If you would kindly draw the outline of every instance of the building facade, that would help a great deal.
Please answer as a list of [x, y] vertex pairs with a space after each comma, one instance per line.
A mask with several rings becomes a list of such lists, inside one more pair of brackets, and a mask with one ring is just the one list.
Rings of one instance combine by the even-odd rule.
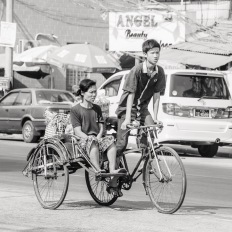
[[[151, 0], [134, 0], [131, 6], [129, 2], [108, 0], [103, 1], [83, 0], [55, 0], [51, 1], [43, 0], [14, 0], [13, 14], [14, 22], [17, 23], [17, 30], [15, 52], [21, 52], [26, 49], [30, 40], [33, 46], [40, 44], [52, 44], [50, 43], [65, 45], [69, 43], [82, 43], [87, 42], [106, 50], [109, 46], [109, 12], [116, 11], [135, 11], [145, 7], [146, 10], [167, 6], [168, 10], [170, 6], [174, 11], [185, 12], [187, 17], [195, 22], [191, 28], [187, 27], [186, 33], [190, 33], [197, 27], [197, 23], [207, 26], [221, 19], [227, 19], [230, 17], [231, 1], [220, 1], [216, 0], [212, 1], [204, 0], [199, 1], [169, 0], [160, 0], [160, 5], [154, 5], [155, 1]], [[45, 87], [49, 87], [51, 80], [48, 78], [54, 78], [60, 82], [55, 85], [59, 88], [65, 88], [70, 90], [71, 86], [76, 83], [81, 74], [74, 71], [53, 70], [54, 76], [48, 77], [45, 85], [43, 80], [39, 82], [36, 78], [33, 81], [37, 84]], [[5, 22], [6, 14], [6, 0], [0, 0], [0, 20]], [[19, 82], [22, 78], [20, 74], [15, 75]], [[63, 78], [68, 72], [69, 80]], [[98, 75], [93, 78], [100, 78]]]

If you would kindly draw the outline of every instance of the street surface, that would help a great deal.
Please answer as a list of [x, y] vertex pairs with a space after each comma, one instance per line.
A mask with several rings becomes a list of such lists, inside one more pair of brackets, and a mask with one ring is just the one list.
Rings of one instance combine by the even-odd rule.
[[[220, 148], [219, 153], [225, 157], [205, 158], [200, 157], [195, 149], [191, 149], [185, 146], [173, 146], [180, 155], [186, 168], [188, 185], [185, 201], [179, 211], [172, 215], [166, 215], [158, 213], [156, 209], [152, 208], [148, 196], [146, 196], [140, 178], [132, 187], [131, 191], [123, 191], [124, 195], [120, 198], [110, 207], [103, 207], [96, 204], [88, 192], [85, 182], [83, 169], [71, 175], [68, 193], [64, 202], [57, 210], [46, 210], [42, 208], [38, 202], [34, 193], [31, 179], [23, 176], [21, 172], [26, 164], [26, 156], [28, 152], [35, 144], [26, 144], [21, 139], [10, 136], [0, 136], [0, 228], [0, 232], [29, 231], [37, 232], [50, 231], [78, 231], [82, 232], [97, 231], [116, 232], [126, 231], [179, 232], [225, 232], [232, 231], [232, 159], [228, 158], [232, 148]], [[128, 156], [130, 167], [134, 164], [139, 157], [135, 153]]]

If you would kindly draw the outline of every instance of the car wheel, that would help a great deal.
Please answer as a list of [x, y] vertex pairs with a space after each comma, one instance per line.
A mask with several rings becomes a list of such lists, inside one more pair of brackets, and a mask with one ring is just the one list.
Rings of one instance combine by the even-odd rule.
[[218, 145], [214, 144], [212, 145], [202, 145], [198, 147], [198, 151], [201, 156], [204, 157], [212, 157], [216, 155], [218, 150]]
[[26, 121], [23, 126], [22, 132], [23, 138], [26, 143], [32, 143], [38, 141], [39, 137], [40, 136], [35, 135], [35, 129], [31, 121]]

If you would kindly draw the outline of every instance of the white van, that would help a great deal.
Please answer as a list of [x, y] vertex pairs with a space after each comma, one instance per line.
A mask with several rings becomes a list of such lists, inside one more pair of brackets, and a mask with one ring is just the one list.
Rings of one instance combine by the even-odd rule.
[[[165, 70], [166, 78], [166, 88], [161, 94], [158, 115], [158, 119], [163, 122], [164, 126], [163, 130], [159, 135], [159, 140], [166, 143], [190, 145], [198, 150], [202, 157], [213, 157], [217, 152], [219, 146], [227, 145], [232, 143], [232, 101], [227, 82], [226, 77], [222, 72], [198, 70]], [[119, 72], [113, 75], [102, 84], [99, 88], [100, 92], [104, 92], [105, 96], [110, 100], [110, 117], [116, 117], [115, 113], [123, 91], [122, 89], [129, 70]], [[152, 115], [153, 102], [149, 103], [149, 109]]]

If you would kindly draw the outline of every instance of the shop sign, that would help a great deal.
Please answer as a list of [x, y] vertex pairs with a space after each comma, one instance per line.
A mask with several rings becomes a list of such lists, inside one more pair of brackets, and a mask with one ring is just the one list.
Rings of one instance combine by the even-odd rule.
[[151, 38], [156, 39], [160, 43], [162, 47], [167, 47], [173, 44], [185, 41], [185, 25], [184, 21], [179, 18], [175, 13], [171, 13], [155, 11], [145, 11], [141, 12], [109, 12], [109, 51], [140, 51], [142, 50], [141, 46], [144, 41]]
[[16, 36], [16, 23], [6, 22], [1, 21], [0, 28], [0, 46], [9, 47], [13, 47], [15, 46]]
[[0, 90], [4, 89], [2, 90], [4, 90], [8, 88], [9, 80], [9, 78], [0, 77]]

